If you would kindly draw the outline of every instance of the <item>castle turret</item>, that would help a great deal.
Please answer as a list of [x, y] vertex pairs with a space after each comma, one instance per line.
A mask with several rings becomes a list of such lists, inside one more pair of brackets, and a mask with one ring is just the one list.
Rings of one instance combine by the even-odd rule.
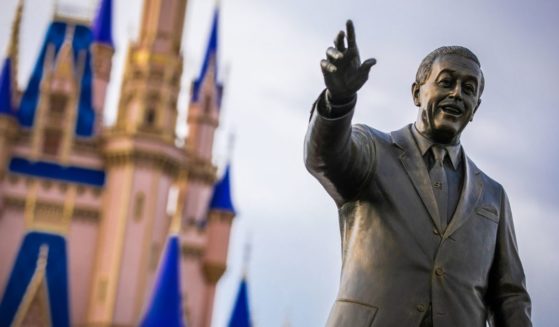
[[[164, 246], [171, 218], [167, 212], [169, 190], [177, 181], [184, 163], [184, 152], [175, 146], [176, 106], [182, 71], [182, 59], [180, 50], [186, 6], [186, 0], [144, 0], [140, 38], [129, 47], [115, 127], [103, 131], [103, 150], [107, 175], [99, 234], [99, 240], [88, 315], [88, 323], [103, 325], [138, 325], [147, 303], [154, 282], [158, 259]], [[108, 44], [106, 33], [98, 32], [98, 40]]]
[[219, 111], [223, 89], [222, 84], [218, 82], [217, 76], [218, 72], [218, 43], [219, 21], [219, 8], [216, 8], [214, 12], [210, 35], [208, 42], [200, 73], [197, 79], [193, 81], [191, 89], [191, 100], [188, 112], [188, 127], [187, 150], [190, 156], [206, 161], [211, 159], [214, 134], [219, 122]]
[[[221, 101], [223, 89], [217, 78], [218, 62], [219, 6], [215, 7], [211, 23], [208, 41], [199, 75], [191, 84], [191, 95], [187, 118], [188, 130], [186, 145], [188, 185], [184, 193], [185, 197], [178, 201], [184, 201], [182, 238], [182, 285], [185, 296], [185, 312], [190, 326], [199, 327], [210, 327], [216, 284], [225, 269], [223, 258], [227, 251], [229, 231], [223, 225], [212, 223], [215, 219], [219, 220], [219, 216], [229, 214], [216, 211], [207, 207], [215, 193], [216, 169], [212, 162], [212, 154], [215, 130], [218, 126]], [[188, 294], [198, 294], [197, 298], [193, 298]], [[226, 178], [228, 184], [228, 172]], [[204, 285], [201, 289], [198, 285]]]
[[100, 131], [103, 124], [105, 103], [106, 97], [107, 87], [109, 83], [112, 67], [112, 59], [115, 51], [112, 33], [112, 0], [101, 0], [98, 11], [92, 26], [93, 38], [93, 42], [91, 47], [92, 57], [93, 81], [93, 106], [95, 111], [96, 119], [95, 130]]
[[227, 266], [227, 260], [230, 232], [233, 218], [235, 217], [235, 210], [231, 199], [230, 176], [230, 165], [228, 165], [221, 180], [215, 185], [213, 194], [210, 202], [207, 220], [207, 245], [203, 257], [203, 267], [204, 275], [207, 283], [206, 312], [210, 314], [206, 318], [205, 326], [211, 326], [211, 315], [213, 311], [213, 305], [215, 296], [215, 292], [217, 283], [225, 271]]
[[130, 134], [149, 134], [171, 144], [175, 143], [175, 135], [177, 112], [177, 103], [183, 66], [183, 61], [180, 49], [181, 44], [186, 6], [186, 0], [145, 0], [141, 26], [140, 39], [129, 48], [126, 67], [123, 81], [115, 131]]

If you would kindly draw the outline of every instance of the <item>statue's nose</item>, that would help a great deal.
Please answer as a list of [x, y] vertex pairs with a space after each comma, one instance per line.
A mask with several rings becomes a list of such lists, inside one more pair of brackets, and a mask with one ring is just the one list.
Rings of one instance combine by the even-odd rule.
[[451, 90], [450, 97], [453, 98], [457, 99], [462, 100], [462, 88], [460, 84], [461, 83], [456, 83], [453, 89]]

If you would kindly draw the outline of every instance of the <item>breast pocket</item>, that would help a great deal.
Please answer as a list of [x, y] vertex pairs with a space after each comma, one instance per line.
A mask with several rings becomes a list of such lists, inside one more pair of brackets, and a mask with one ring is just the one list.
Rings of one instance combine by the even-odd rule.
[[497, 211], [498, 210], [493, 207], [489, 206], [484, 206], [476, 208], [476, 213], [481, 216], [490, 220], [496, 223], [500, 222], [499, 221], [499, 216]]
[[337, 300], [332, 308], [326, 327], [371, 327], [378, 309], [378, 308], [364, 304], [359, 303], [346, 300]]

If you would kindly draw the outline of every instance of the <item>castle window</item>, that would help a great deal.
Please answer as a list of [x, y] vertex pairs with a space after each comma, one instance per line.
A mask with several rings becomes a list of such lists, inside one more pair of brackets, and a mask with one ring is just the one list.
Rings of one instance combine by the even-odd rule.
[[143, 192], [137, 192], [134, 207], [134, 219], [137, 223], [141, 220], [143, 212], [144, 203], [145, 197]]
[[50, 95], [49, 102], [49, 109], [51, 113], [62, 116], [66, 110], [67, 105], [68, 101], [68, 97], [64, 94], [60, 93], [54, 93]]
[[141, 70], [135, 70], [132, 75], [133, 77], [133, 79], [138, 79], [142, 78], [144, 74], [143, 73]]
[[163, 72], [156, 70], [150, 72], [149, 77], [150, 81], [155, 82], [161, 82], [163, 79]]
[[156, 118], [155, 109], [153, 108], [148, 108], [145, 117], [145, 124], [149, 127], [153, 127], [153, 126], [155, 123]]
[[44, 135], [43, 141], [43, 145], [42, 149], [44, 154], [51, 155], [55, 156], [58, 155], [58, 151], [61, 143], [62, 135], [62, 131], [57, 129], [46, 129]]

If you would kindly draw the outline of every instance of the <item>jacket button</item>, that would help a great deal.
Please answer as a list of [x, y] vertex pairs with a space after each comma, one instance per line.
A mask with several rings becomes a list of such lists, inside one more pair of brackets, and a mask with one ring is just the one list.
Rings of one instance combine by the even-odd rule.
[[435, 274], [439, 277], [443, 276], [444, 275], [444, 271], [443, 268], [439, 267], [435, 269]]
[[423, 304], [418, 304], [416, 307], [417, 311], [421, 312], [425, 312], [426, 310], [426, 306]]
[[435, 235], [439, 235], [439, 231], [435, 228], [433, 228], [433, 232]]

